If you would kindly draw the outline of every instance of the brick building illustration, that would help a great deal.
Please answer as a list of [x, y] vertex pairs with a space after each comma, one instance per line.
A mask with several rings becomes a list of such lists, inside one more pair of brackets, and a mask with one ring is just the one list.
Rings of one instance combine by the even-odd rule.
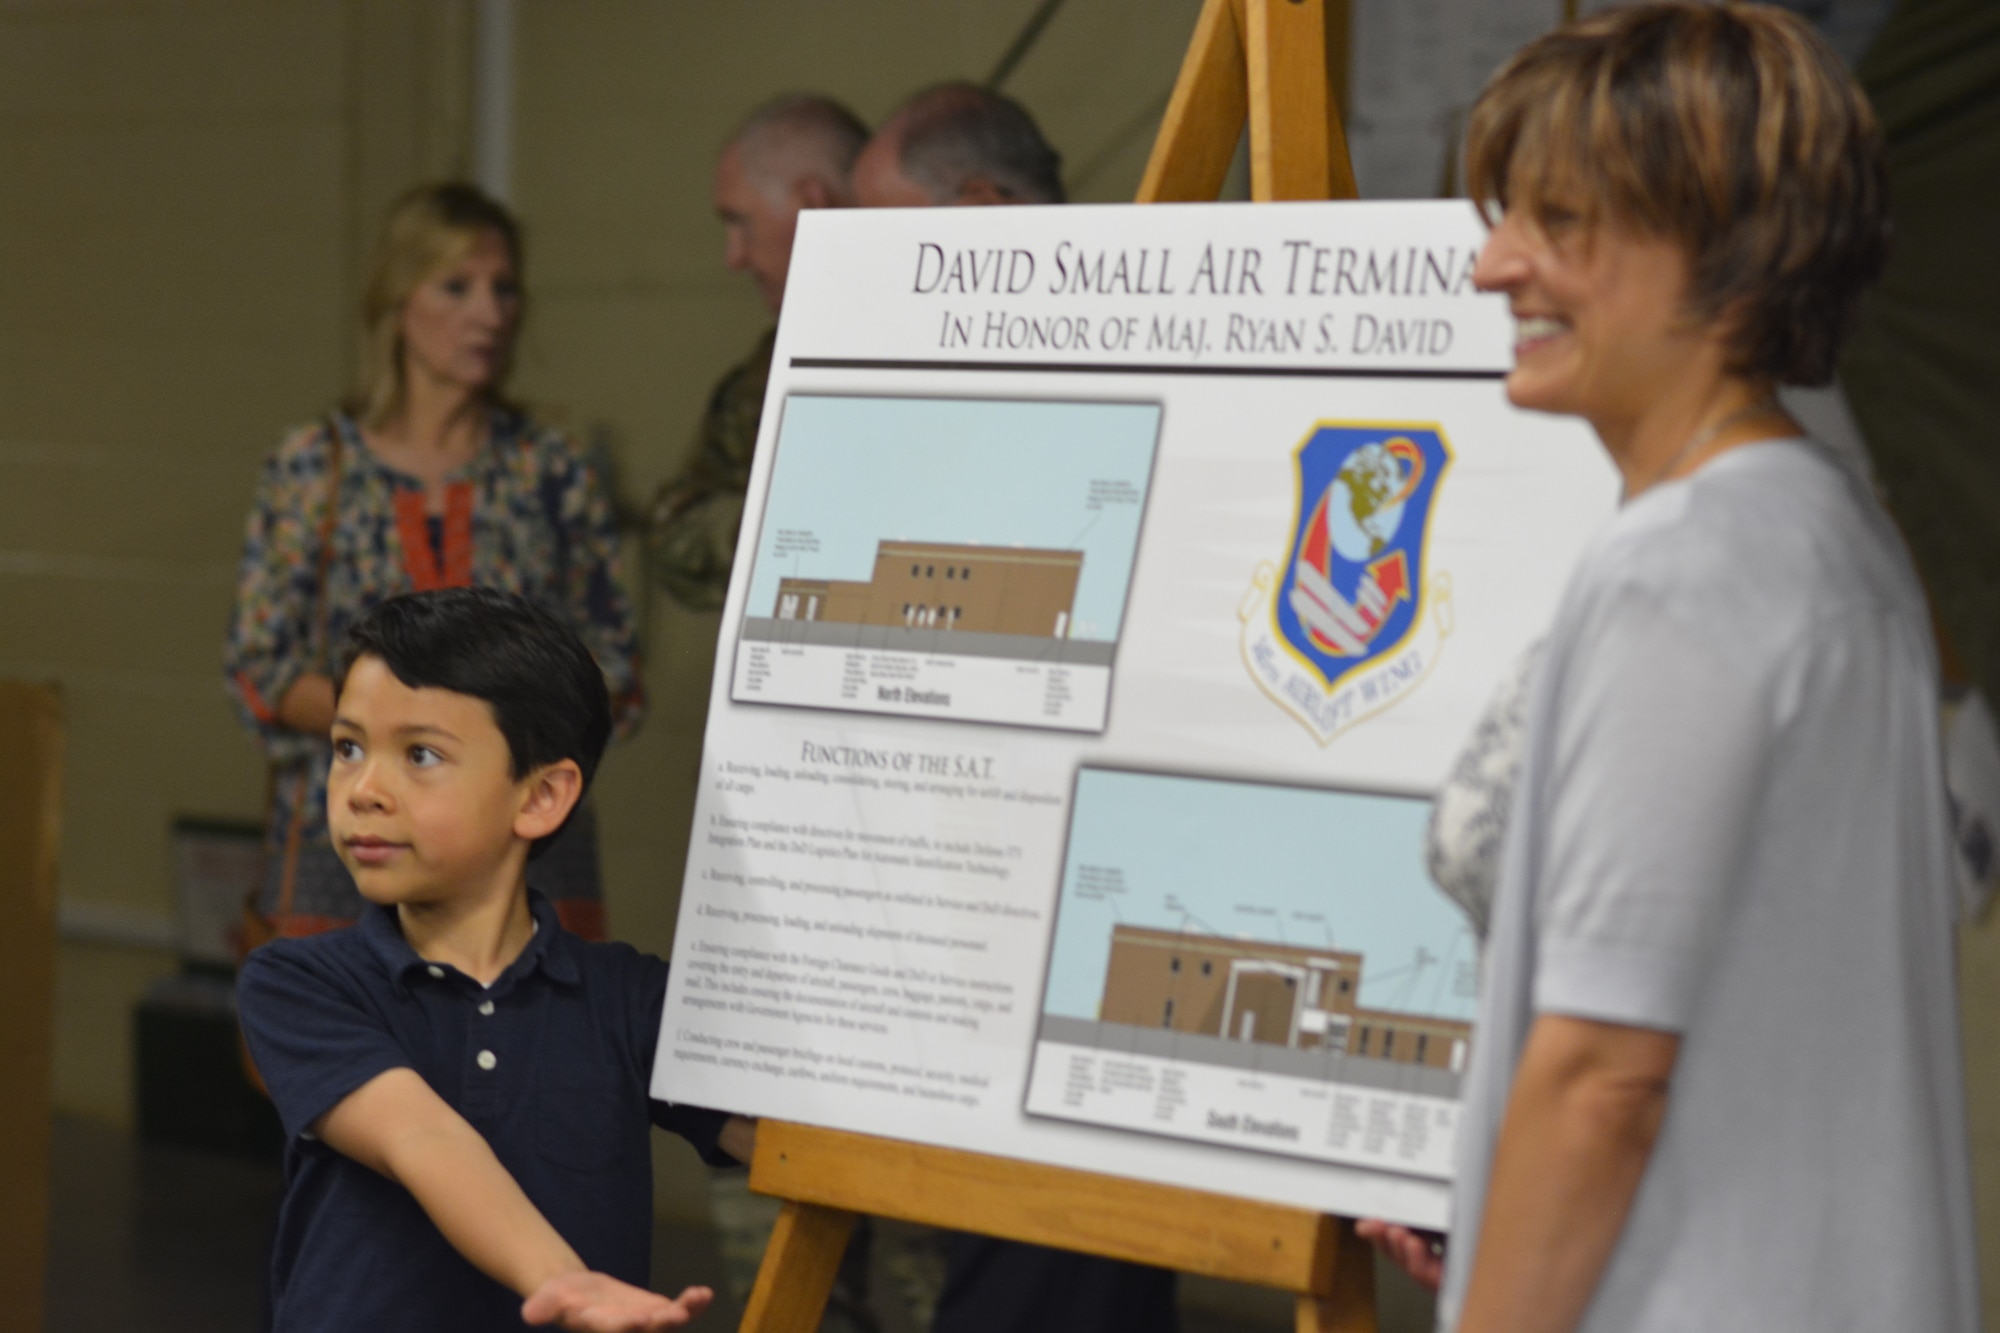
[[1098, 1020], [1305, 1050], [1326, 1049], [1346, 1054], [1462, 1072], [1469, 1048], [1471, 1024], [1422, 1014], [1359, 1007], [1363, 956], [1358, 952], [1298, 947], [1121, 925], [1115, 926]]
[[1061, 639], [1068, 637], [1084, 553], [1068, 550], [888, 541], [879, 542], [872, 578], [867, 582], [784, 577], [780, 582], [773, 614], [779, 621], [810, 621], [920, 629], [940, 629]]

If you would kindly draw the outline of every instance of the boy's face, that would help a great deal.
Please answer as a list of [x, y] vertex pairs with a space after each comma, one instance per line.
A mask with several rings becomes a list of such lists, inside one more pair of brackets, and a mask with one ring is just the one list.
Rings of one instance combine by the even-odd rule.
[[513, 778], [510, 751], [487, 702], [440, 688], [414, 689], [400, 681], [379, 658], [364, 656], [351, 667], [340, 694], [331, 733], [333, 752], [328, 789], [328, 816], [333, 845], [365, 898], [380, 904], [439, 903], [495, 886], [527, 843], [558, 826], [571, 801], [550, 819], [545, 773]]

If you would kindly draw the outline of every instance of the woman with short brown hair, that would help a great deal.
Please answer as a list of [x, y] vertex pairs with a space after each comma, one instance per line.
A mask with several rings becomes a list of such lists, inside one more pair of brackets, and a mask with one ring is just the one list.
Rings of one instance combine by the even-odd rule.
[[1685, 315], [1721, 334], [1728, 373], [1752, 382], [1817, 385], [1829, 382], [1862, 293], [1880, 274], [1888, 249], [1887, 187], [1880, 130], [1863, 94], [1833, 53], [1804, 22], [1765, 6], [1653, 5], [1598, 16], [1558, 30], [1523, 49], [1493, 78], [1468, 120], [1466, 181], [1492, 224], [1513, 216], [1554, 237], [1605, 227], [1676, 244], [1687, 262]]
[[[1861, 292], [1882, 268], [1887, 232], [1881, 137], [1863, 96], [1826, 45], [1796, 16], [1762, 5], [1638, 4], [1607, 11], [1532, 42], [1494, 77], [1469, 119], [1467, 179], [1492, 228], [1474, 278], [1508, 299], [1518, 326], [1511, 402], [1588, 420], [1624, 479], [1625, 505], [1580, 558], [1529, 686], [1518, 779], [1498, 871], [1476, 1048], [1465, 1082], [1450, 1259], [1442, 1272], [1441, 1327], [1475, 1330], [1973, 1329], [1979, 1318], [1953, 975], [1953, 895], [1936, 713], [1936, 664], [1924, 600], [1897, 536], [1862, 479], [1802, 433], [1774, 398], [1777, 385], [1828, 379]], [[1435, 1260], [1413, 1232], [1369, 1222], [1364, 1230], [1409, 1269], [1436, 1280]]]
[[[386, 219], [364, 300], [357, 382], [339, 410], [290, 434], [268, 460], [249, 519], [224, 667], [234, 696], [271, 761], [272, 794], [262, 915], [279, 934], [307, 934], [348, 924], [363, 905], [326, 835], [325, 786], [334, 701], [331, 654], [353, 619], [382, 599], [411, 590], [477, 585], [524, 593], [576, 628], [606, 673], [619, 736], [631, 733], [643, 709], [633, 611], [619, 578], [618, 539], [607, 497], [589, 465], [562, 436], [533, 421], [504, 395], [523, 308], [520, 227], [505, 208], [470, 185], [421, 186], [399, 199]], [[586, 805], [531, 870], [531, 883], [552, 899], [566, 926], [592, 939], [604, 936], [594, 817]]]

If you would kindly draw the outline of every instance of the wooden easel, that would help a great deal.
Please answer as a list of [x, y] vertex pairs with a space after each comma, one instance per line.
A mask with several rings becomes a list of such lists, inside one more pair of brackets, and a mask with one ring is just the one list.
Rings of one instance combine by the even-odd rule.
[[[1375, 1333], [1373, 1254], [1347, 1221], [1309, 1210], [767, 1119], [759, 1126], [750, 1189], [785, 1200], [741, 1324], [744, 1333], [810, 1333], [817, 1328], [854, 1222], [863, 1213], [1049, 1246], [1289, 1291], [1296, 1296], [1298, 1333]], [[1331, 70], [1345, 78], [1345, 0], [1206, 0], [1139, 190], [1138, 203], [1217, 199], [1248, 121], [1252, 198], [1259, 201], [1353, 198], [1356, 193]]]
[[42, 1327], [48, 1232], [51, 1093], [56, 940], [56, 875], [59, 834], [61, 709], [55, 687], [0, 681], [0, 755], [7, 756], [5, 772], [0, 772], [0, 909], [9, 925], [0, 947], [0, 1066], [8, 1071], [0, 1086], [0, 1308], [9, 1327]]
[[1191, 202], [1217, 199], [1248, 119], [1252, 200], [1256, 201], [1354, 199], [1357, 193], [1341, 118], [1349, 29], [1346, 0], [1206, 0], [1137, 194], [1137, 202]]

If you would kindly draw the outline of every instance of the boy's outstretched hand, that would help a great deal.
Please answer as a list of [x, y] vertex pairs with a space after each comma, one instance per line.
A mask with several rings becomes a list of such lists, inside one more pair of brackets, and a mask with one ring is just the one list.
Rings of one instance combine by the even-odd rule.
[[575, 1333], [652, 1333], [685, 1325], [711, 1303], [714, 1293], [706, 1287], [690, 1287], [673, 1299], [596, 1272], [572, 1271], [547, 1280], [523, 1303], [522, 1320], [531, 1325], [556, 1324]]

